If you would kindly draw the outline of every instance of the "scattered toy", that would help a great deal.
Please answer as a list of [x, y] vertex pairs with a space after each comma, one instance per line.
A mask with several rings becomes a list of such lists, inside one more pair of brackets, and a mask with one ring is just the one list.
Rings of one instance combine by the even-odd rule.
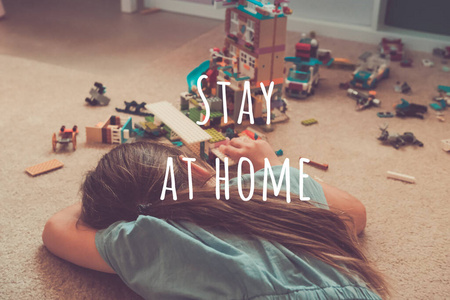
[[346, 90], [350, 88], [350, 84], [349, 82], [345, 82], [343, 83], [339, 83], [339, 87], [340, 89], [344, 89]]
[[400, 66], [403, 67], [412, 67], [413, 60], [409, 58], [403, 58], [400, 63]]
[[315, 119], [313, 118], [309, 119], [308, 119], [301, 121], [301, 124], [305, 126], [309, 126], [317, 123], [319, 122]]
[[52, 145], [53, 151], [57, 152], [56, 151], [57, 145], [58, 143], [64, 145], [64, 146], [70, 143], [72, 143], [73, 149], [75, 152], [77, 145], [76, 136], [78, 133], [78, 129], [77, 125], [74, 125], [72, 129], [68, 129], [63, 125], [60, 129], [58, 133], [58, 136], [55, 132], [52, 137]]
[[30, 175], [34, 177], [35, 176], [49, 172], [63, 167], [64, 164], [58, 160], [54, 159], [49, 161], [42, 163], [36, 165], [28, 168], [25, 171]]
[[401, 84], [398, 80], [394, 86], [394, 90], [395, 92], [407, 94], [407, 93], [411, 92], [411, 87], [406, 83], [408, 82], [404, 82]]
[[436, 103], [432, 103], [431, 102], [430, 107], [437, 111], [440, 111], [445, 109], [447, 105], [447, 101], [445, 99], [442, 99], [438, 100], [434, 100], [438, 102]]
[[449, 152], [450, 150], [450, 139], [445, 139], [447, 140], [441, 140], [443, 150], [447, 152]]
[[382, 39], [379, 45], [380, 56], [391, 60], [392, 61], [398, 61], [402, 60], [404, 53], [403, 47], [404, 45], [401, 39], [382, 38]]
[[428, 59], [422, 59], [422, 62], [425, 67], [432, 67], [434, 66], [434, 62]]
[[353, 73], [353, 78], [350, 82], [351, 86], [368, 90], [376, 88], [379, 81], [388, 77], [390, 72], [389, 65], [388, 61], [375, 54], [368, 52], [364, 52], [359, 58], [361, 63], [357, 69]]
[[378, 117], [383, 118], [391, 118], [395, 116], [393, 113], [389, 112], [378, 112], [377, 115]]
[[420, 119], [424, 119], [424, 115], [427, 111], [427, 107], [423, 105], [414, 104], [409, 102], [402, 98], [401, 100], [401, 104], [399, 104], [395, 106], [396, 112], [396, 116], [401, 117], [415, 117]]
[[369, 94], [363, 93], [364, 92], [359, 92], [353, 89], [348, 89], [347, 91], [347, 95], [352, 98], [356, 100], [356, 110], [358, 111], [374, 106], [380, 106], [381, 102], [381, 101], [375, 98], [376, 92], [374, 91], [370, 91]]
[[105, 122], [101, 122], [94, 126], [90, 127], [86, 127], [86, 142], [89, 143], [98, 142], [96, 143], [116, 144], [120, 144], [124, 143], [133, 136], [135, 132], [132, 127], [132, 119], [131, 117], [127, 119], [123, 122], [119, 116], [110, 116]]
[[94, 84], [94, 88], [91, 88], [90, 92], [91, 98], [86, 98], [85, 101], [91, 105], [94, 106], [105, 106], [109, 104], [110, 100], [110, 98], [109, 98], [104, 95], [106, 92], [106, 87], [104, 87], [102, 83], [96, 82]]
[[[318, 168], [323, 170], [327, 170], [329, 166], [327, 165], [329, 164], [324, 164], [320, 163], [310, 160], [308, 164], [309, 165], [314, 166], [312, 167]], [[303, 157], [299, 157], [300, 160]]]
[[388, 144], [392, 146], [396, 149], [398, 149], [402, 146], [409, 145], [407, 144], [414, 145], [418, 145], [419, 147], [423, 147], [423, 143], [421, 141], [417, 140], [413, 133], [411, 132], [406, 132], [402, 134], [404, 135], [395, 134], [391, 134], [387, 131], [388, 125], [386, 124], [384, 128], [380, 127], [381, 133], [377, 140], [379, 140], [386, 144]]
[[396, 85], [394, 86], [394, 90], [397, 92], [406, 94], [410, 92], [411, 92], [411, 87], [406, 83], [408, 82], [404, 82], [401, 84], [397, 81]]
[[334, 58], [334, 59], [333, 63], [328, 67], [330, 68], [337, 69], [341, 69], [345, 70], [354, 71], [356, 67], [356, 64], [352, 62], [348, 59], [344, 58]]
[[415, 177], [403, 174], [390, 171], [387, 171], [387, 178], [395, 179], [398, 180], [403, 181], [409, 183], [415, 183], [416, 181]]
[[148, 116], [152, 115], [150, 113], [146, 111], [145, 105], [147, 104], [146, 102], [142, 102], [139, 104], [135, 101], [134, 100], [130, 102], [124, 101], [125, 105], [125, 109], [123, 109], [115, 108], [117, 112], [121, 112], [135, 115], [142, 116]]
[[290, 68], [285, 83], [285, 94], [290, 97], [297, 98], [305, 98], [314, 94], [315, 90], [319, 83], [320, 76], [319, 75], [319, 66], [324, 65], [329, 66], [334, 60], [331, 56], [331, 51], [327, 50], [319, 49], [319, 45], [317, 40], [313, 38], [308, 38], [304, 37], [296, 44], [295, 49], [296, 50], [295, 57], [285, 57], [285, 61], [294, 63], [294, 67]]
[[441, 58], [450, 59], [450, 46], [443, 48], [434, 48], [433, 51], [433, 55], [434, 55]]

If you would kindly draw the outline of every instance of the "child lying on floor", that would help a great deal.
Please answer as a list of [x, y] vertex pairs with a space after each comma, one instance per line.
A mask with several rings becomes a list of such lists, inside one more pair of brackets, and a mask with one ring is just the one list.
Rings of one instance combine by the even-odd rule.
[[[230, 189], [230, 200], [215, 200], [215, 187], [205, 183], [214, 175], [200, 165], [192, 162], [195, 193], [193, 199], [189, 201], [187, 164], [181, 151], [168, 145], [151, 142], [139, 142], [118, 146], [105, 155], [94, 170], [88, 173], [82, 186], [82, 201], [57, 213], [48, 220], [43, 231], [43, 243], [52, 253], [77, 265], [104, 272], [117, 273], [130, 288], [146, 299], [380, 299], [388, 294], [383, 277], [363, 254], [356, 235], [364, 229], [366, 221], [365, 208], [356, 198], [334, 187], [305, 178], [303, 192], [311, 201], [302, 201], [292, 196], [292, 203], [286, 203], [284, 194], [276, 197], [269, 193], [267, 201], [262, 201], [262, 189], [256, 189], [250, 201], [242, 201], [236, 189]], [[222, 146], [221, 151], [234, 160], [244, 157], [248, 157], [255, 167], [255, 183], [263, 181], [264, 158], [268, 158], [276, 178], [281, 173], [281, 163], [267, 142], [238, 139]], [[163, 187], [168, 156], [173, 158], [174, 175], [178, 197], [177, 201], [171, 200], [172, 192], [166, 192], [164, 201], [160, 200]], [[298, 171], [292, 170], [290, 181], [292, 193], [299, 190]], [[230, 185], [236, 184], [236, 179], [231, 179]], [[248, 175], [242, 175], [244, 183]]]

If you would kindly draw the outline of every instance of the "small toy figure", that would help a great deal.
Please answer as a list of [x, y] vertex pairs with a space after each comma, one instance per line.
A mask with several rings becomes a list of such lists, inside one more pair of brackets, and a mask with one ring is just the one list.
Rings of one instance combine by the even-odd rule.
[[395, 92], [407, 94], [407, 93], [411, 92], [411, 87], [406, 83], [408, 82], [403, 82], [403, 84], [400, 83], [400, 81], [397, 81], [394, 87]]
[[78, 134], [78, 130], [77, 125], [74, 125], [72, 129], [68, 129], [63, 125], [60, 129], [60, 130], [57, 137], [56, 133], [53, 134], [52, 139], [52, 145], [53, 151], [57, 152], [56, 151], [57, 145], [59, 143], [65, 145], [72, 143], [73, 149], [75, 152], [77, 144], [76, 139], [76, 135]]
[[130, 102], [124, 101], [125, 105], [125, 109], [123, 109], [115, 108], [117, 112], [121, 112], [135, 115], [142, 116], [148, 116], [152, 115], [148, 112], [144, 112], [146, 111], [145, 105], [148, 103], [144, 102], [143, 102], [139, 104], [135, 101], [134, 100]]
[[424, 119], [424, 115], [427, 111], [427, 107], [423, 105], [414, 104], [409, 102], [402, 98], [401, 100], [401, 104], [399, 104], [395, 106], [396, 112], [396, 116], [401, 117], [415, 117], [420, 119]]
[[356, 110], [358, 111], [374, 106], [380, 106], [381, 102], [381, 101], [375, 98], [376, 92], [374, 91], [370, 91], [369, 94], [368, 94], [351, 89], [347, 89], [347, 95], [352, 98], [356, 100]]
[[110, 100], [111, 99], [103, 95], [106, 93], [106, 87], [104, 87], [102, 83], [96, 82], [95, 81], [94, 86], [96, 88], [91, 88], [90, 92], [91, 98], [86, 98], [85, 101], [91, 105], [94, 106], [105, 106], [109, 104]]
[[417, 140], [413, 133], [411, 132], [404, 132], [403, 135], [395, 134], [391, 134], [387, 131], [388, 125], [386, 124], [384, 128], [380, 127], [380, 129], [382, 132], [378, 138], [378, 140], [379, 140], [386, 144], [390, 144], [392, 146], [396, 149], [398, 149], [402, 146], [409, 145], [418, 145], [419, 147], [423, 147], [423, 143], [421, 141]]

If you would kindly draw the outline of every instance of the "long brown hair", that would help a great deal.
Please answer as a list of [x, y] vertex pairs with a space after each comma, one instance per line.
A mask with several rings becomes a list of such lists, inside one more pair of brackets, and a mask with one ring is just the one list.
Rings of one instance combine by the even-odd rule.
[[[383, 297], [388, 295], [387, 285], [382, 276], [365, 256], [350, 224], [348, 216], [342, 213], [319, 208], [308, 202], [295, 200], [287, 204], [283, 195], [276, 197], [269, 197], [267, 201], [262, 201], [262, 191], [256, 190], [251, 200], [247, 202], [242, 201], [236, 189], [230, 189], [230, 200], [216, 200], [214, 196], [215, 188], [204, 186], [202, 182], [195, 182], [194, 199], [189, 201], [187, 170], [177, 157], [183, 153], [177, 148], [163, 144], [150, 142], [139, 142], [118, 146], [103, 156], [94, 170], [88, 173], [82, 187], [82, 209], [80, 220], [93, 228], [102, 229], [119, 220], [134, 221], [140, 214], [144, 214], [167, 220], [182, 221], [189, 221], [206, 228], [217, 228], [236, 234], [247, 234], [257, 236], [273, 242], [278, 242], [297, 254], [306, 254], [316, 258], [334, 267], [349, 276], [356, 275], [365, 281], [368, 287]], [[159, 200], [163, 186], [167, 160], [169, 156], [174, 157], [173, 162], [178, 200], [173, 202], [171, 192], [167, 193], [164, 201]]]

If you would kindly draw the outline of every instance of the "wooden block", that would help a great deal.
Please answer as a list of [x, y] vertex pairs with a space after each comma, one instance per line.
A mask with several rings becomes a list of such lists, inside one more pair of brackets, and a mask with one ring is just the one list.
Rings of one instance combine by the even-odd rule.
[[34, 177], [35, 176], [48, 172], [61, 168], [64, 164], [56, 159], [54, 159], [49, 161], [30, 167], [25, 170], [28, 174]]

